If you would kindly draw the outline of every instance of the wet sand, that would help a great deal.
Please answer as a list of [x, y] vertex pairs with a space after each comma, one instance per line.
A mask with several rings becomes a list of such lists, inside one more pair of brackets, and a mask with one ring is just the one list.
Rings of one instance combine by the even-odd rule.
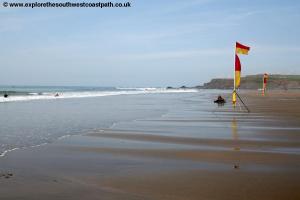
[[13, 173], [10, 178], [0, 177], [0, 199], [175, 199], [208, 200], [223, 199], [227, 200], [238, 199], [264, 200], [273, 199], [300, 199], [300, 92], [271, 91], [264, 98], [255, 91], [240, 93], [251, 111], [250, 115], [237, 108], [234, 113], [231, 104], [227, 104], [222, 108], [210, 103], [216, 94], [209, 95], [204, 98], [199, 95], [193, 95], [187, 99], [182, 99], [182, 104], [160, 117], [130, 121], [119, 123], [109, 129], [94, 130], [82, 135], [65, 138], [54, 143], [34, 148], [11, 152], [4, 157], [0, 158], [1, 166], [1, 173]]

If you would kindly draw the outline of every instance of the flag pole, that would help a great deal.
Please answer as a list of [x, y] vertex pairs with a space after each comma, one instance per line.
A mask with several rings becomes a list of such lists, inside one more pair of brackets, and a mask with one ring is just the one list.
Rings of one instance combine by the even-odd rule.
[[[247, 109], [248, 113], [250, 113], [250, 111], [248, 107], [245, 104], [237, 92], [237, 88], [240, 86], [241, 72], [241, 66], [239, 58], [237, 55], [239, 53], [244, 54], [248, 54], [248, 52], [250, 49], [249, 47], [239, 44], [241, 43], [236, 42], [235, 51], [235, 60], [234, 77], [234, 85], [232, 97], [232, 101], [234, 109], [235, 109], [237, 100], [237, 96], [238, 98], [246, 109]], [[238, 86], [236, 82], [237, 79], [236, 74], [237, 76], [237, 71], [239, 71], [238, 76]]]
[[[233, 106], [235, 109], [236, 105], [236, 78], [235, 67], [234, 70], [234, 86], [232, 96], [232, 100]], [[236, 49], [234, 48], [235, 49], [234, 52], [234, 58], [236, 55]]]
[[263, 83], [262, 92], [262, 96], [266, 95], [265, 94], [265, 73], [263, 76]]
[[237, 95], [239, 99], [247, 110], [248, 112], [249, 114], [250, 112], [250, 111], [248, 107], [246, 105], [241, 98], [237, 92], [236, 95]]

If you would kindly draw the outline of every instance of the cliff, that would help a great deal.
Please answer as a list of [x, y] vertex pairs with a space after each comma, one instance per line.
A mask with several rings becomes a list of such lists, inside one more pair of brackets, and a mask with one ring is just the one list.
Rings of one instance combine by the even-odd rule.
[[[267, 88], [270, 89], [282, 89], [286, 90], [291, 89], [300, 89], [300, 75], [281, 75], [275, 74], [273, 75], [269, 75], [268, 83]], [[263, 77], [262, 73], [257, 75], [251, 75], [243, 77], [242, 76], [241, 83], [241, 89], [258, 89], [262, 88], [262, 81]], [[218, 79], [212, 79], [210, 82], [206, 83], [202, 86], [197, 86], [197, 88], [206, 89], [233, 89], [233, 79], [228, 79], [220, 78]]]

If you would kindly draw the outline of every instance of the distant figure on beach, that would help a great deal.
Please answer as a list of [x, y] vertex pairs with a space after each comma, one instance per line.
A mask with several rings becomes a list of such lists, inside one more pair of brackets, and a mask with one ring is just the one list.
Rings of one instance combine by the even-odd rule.
[[59, 97], [59, 94], [57, 93], [56, 92], [55, 97]]
[[6, 92], [4, 95], [4, 98], [8, 98], [8, 94]]
[[217, 100], [214, 101], [214, 103], [223, 104], [227, 102], [225, 100], [220, 94], [217, 99]]

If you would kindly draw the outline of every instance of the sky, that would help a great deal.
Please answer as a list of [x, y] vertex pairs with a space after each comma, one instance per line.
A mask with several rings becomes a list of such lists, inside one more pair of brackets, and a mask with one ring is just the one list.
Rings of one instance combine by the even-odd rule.
[[[234, 49], [236, 40], [251, 47], [249, 55], [240, 57], [242, 65], [242, 75], [267, 73], [300, 74], [300, 1], [296, 0], [189, 0], [120, 0], [111, 2], [131, 2], [131, 8], [9, 8], [4, 8], [1, 0], [0, 13], [0, 85], [26, 85], [107, 86], [140, 87], [191, 86], [200, 85], [214, 78], [232, 78], [234, 66]], [[85, 2], [97, 2], [92, 0], [85, 0]], [[68, 0], [74, 2], [83, 2], [74, 0]], [[54, 2], [65, 2], [58, 0]]]

